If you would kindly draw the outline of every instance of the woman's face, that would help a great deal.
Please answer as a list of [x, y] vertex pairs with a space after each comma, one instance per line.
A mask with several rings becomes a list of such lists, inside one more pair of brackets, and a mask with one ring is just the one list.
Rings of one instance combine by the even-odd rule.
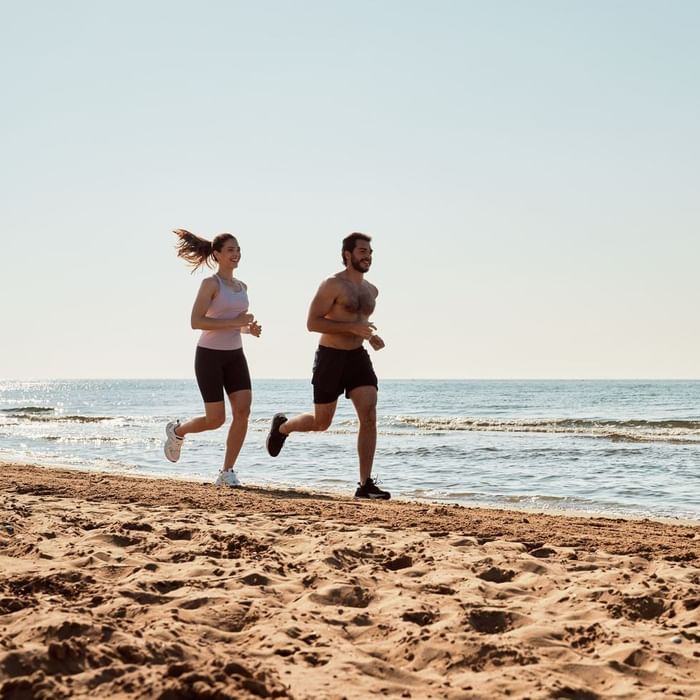
[[241, 257], [241, 250], [236, 238], [230, 238], [225, 240], [220, 251], [216, 252], [215, 258], [220, 266], [233, 269], [237, 267]]

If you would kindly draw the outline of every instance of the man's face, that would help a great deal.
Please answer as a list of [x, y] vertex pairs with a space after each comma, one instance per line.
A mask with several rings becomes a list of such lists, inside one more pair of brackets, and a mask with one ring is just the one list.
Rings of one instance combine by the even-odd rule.
[[356, 240], [355, 247], [350, 256], [350, 263], [353, 269], [362, 273], [366, 273], [370, 268], [372, 261], [372, 250], [370, 242], [362, 240]]

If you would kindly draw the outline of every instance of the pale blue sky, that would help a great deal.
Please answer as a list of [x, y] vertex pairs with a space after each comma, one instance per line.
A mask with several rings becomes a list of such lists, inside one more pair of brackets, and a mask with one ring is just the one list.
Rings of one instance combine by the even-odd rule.
[[381, 290], [375, 320], [388, 347], [373, 357], [381, 377], [634, 377], [699, 378], [700, 241], [700, 3], [674, 1], [471, 2], [382, 0], [225, 2], [117, 1], [18, 2], [0, 1], [0, 126], [3, 263], [0, 287], [4, 328], [0, 352], [0, 377], [190, 377], [196, 334], [189, 327], [190, 308], [201, 279], [174, 256], [172, 229], [182, 227], [210, 237], [223, 230], [237, 234], [244, 253], [239, 275], [246, 282], [264, 337], [245, 341], [251, 369], [257, 377], [309, 377], [316, 338], [304, 330], [307, 305], [322, 278], [340, 269], [340, 240], [354, 229], [374, 235], [375, 262], [369, 277]]

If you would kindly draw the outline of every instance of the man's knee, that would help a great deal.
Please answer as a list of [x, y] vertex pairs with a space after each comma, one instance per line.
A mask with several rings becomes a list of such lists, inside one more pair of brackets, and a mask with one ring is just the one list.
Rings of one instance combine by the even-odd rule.
[[324, 416], [316, 417], [314, 419], [314, 431], [326, 431], [330, 426], [332, 422], [332, 417]]
[[361, 426], [365, 427], [370, 426], [376, 425], [376, 407], [368, 407], [358, 412], [358, 420]]

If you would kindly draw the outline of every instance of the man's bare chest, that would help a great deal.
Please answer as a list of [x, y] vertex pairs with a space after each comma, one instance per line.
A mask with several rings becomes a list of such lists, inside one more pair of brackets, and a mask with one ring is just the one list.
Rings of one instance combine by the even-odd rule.
[[353, 314], [358, 314], [362, 316], [368, 316], [374, 311], [375, 305], [375, 297], [370, 288], [366, 287], [358, 288], [354, 286], [345, 285], [335, 302], [335, 306]]

